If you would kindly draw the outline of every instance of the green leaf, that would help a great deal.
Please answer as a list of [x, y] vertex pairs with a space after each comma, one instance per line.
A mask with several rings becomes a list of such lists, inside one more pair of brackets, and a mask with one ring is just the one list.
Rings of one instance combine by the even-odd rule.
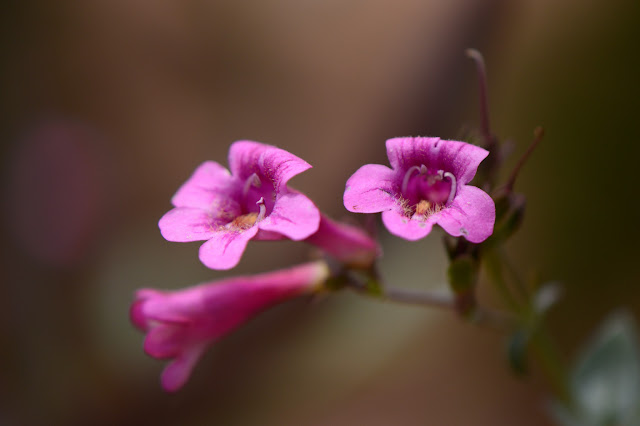
[[570, 386], [575, 405], [574, 414], [586, 425], [640, 425], [640, 354], [635, 323], [631, 315], [625, 311], [618, 311], [607, 319], [584, 349], [571, 373]]

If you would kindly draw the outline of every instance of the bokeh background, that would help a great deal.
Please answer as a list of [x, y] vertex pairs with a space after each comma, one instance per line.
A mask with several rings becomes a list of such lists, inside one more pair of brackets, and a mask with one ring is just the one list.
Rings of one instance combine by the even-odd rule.
[[[477, 90], [473, 63], [462, 54], [467, 46], [483, 50], [487, 61], [493, 129], [501, 138], [513, 141], [512, 165], [529, 143], [534, 127], [541, 124], [548, 134], [523, 171], [516, 188], [529, 198], [525, 224], [508, 249], [524, 276], [561, 280], [566, 296], [551, 313], [551, 326], [569, 361], [606, 313], [622, 305], [638, 313], [640, 193], [635, 183], [640, 148], [640, 58], [638, 54], [640, 3], [634, 1], [554, 0], [390, 1], [285, 0], [233, 2], [208, 0], [44, 1], [4, 2], [0, 16], [1, 47], [0, 104], [1, 169], [0, 286], [0, 425], [205, 425], [546, 425], [544, 382], [537, 374], [518, 379], [505, 368], [503, 336], [462, 322], [449, 313], [381, 303], [344, 292], [321, 300], [298, 300], [273, 309], [218, 343], [200, 363], [188, 385], [176, 395], [163, 394], [158, 379], [163, 363], [149, 358], [142, 352], [142, 336], [128, 322], [128, 308], [136, 287], [178, 288], [230, 274], [267, 271], [305, 260], [309, 250], [288, 242], [251, 244], [237, 270], [226, 273], [207, 270], [197, 259], [197, 244], [168, 243], [161, 238], [156, 222], [170, 207], [169, 198], [200, 162], [211, 159], [225, 164], [229, 143], [243, 138], [279, 145], [305, 159], [315, 168], [291, 181], [334, 218], [349, 218], [341, 203], [345, 180], [363, 163], [386, 163], [384, 141], [393, 136], [432, 135], [454, 140], [478, 125]], [[395, 285], [420, 288], [444, 283], [446, 264], [438, 233], [417, 244], [397, 240], [381, 230], [384, 275]]]

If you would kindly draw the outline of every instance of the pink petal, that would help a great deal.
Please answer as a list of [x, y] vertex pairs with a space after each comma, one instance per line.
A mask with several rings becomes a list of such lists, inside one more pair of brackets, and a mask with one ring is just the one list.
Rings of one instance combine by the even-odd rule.
[[186, 291], [176, 291], [168, 293], [164, 296], [146, 300], [141, 309], [146, 318], [147, 323], [160, 322], [176, 325], [187, 325], [194, 313], [194, 307], [198, 306], [201, 296], [192, 288]]
[[181, 351], [185, 343], [187, 330], [185, 326], [161, 323], [152, 327], [148, 332], [144, 341], [144, 351], [149, 355], [155, 358], [164, 359], [174, 357]]
[[286, 191], [286, 181], [312, 167], [307, 162], [292, 154], [286, 151], [273, 146], [251, 141], [237, 141], [232, 144], [229, 151], [229, 165], [233, 176], [242, 180], [248, 178], [252, 173], [256, 173], [269, 179], [272, 183], [277, 192], [281, 192]]
[[257, 234], [258, 230], [257, 225], [243, 231], [231, 230], [223, 230], [213, 234], [210, 239], [201, 246], [199, 252], [199, 257], [203, 264], [211, 269], [222, 270], [227, 270], [236, 266], [241, 258], [244, 251], [249, 240]]
[[458, 179], [458, 185], [464, 185], [472, 180], [480, 163], [488, 156], [488, 151], [478, 146], [458, 141], [442, 140], [438, 138], [418, 137], [393, 138], [386, 142], [387, 152], [390, 163], [394, 170], [407, 170], [412, 166], [424, 164], [430, 169], [449, 171]]
[[291, 192], [278, 197], [272, 211], [265, 219], [258, 223], [258, 226], [261, 230], [279, 233], [293, 240], [301, 240], [307, 238], [318, 230], [320, 219], [320, 214], [318, 209], [309, 198], [303, 195], [298, 193]]
[[168, 392], [174, 392], [180, 389], [187, 381], [195, 365], [206, 349], [208, 345], [202, 344], [190, 346], [165, 368], [161, 376], [161, 383], [164, 390]]
[[365, 213], [375, 213], [395, 208], [396, 203], [396, 199], [395, 195], [398, 191], [395, 172], [385, 166], [373, 164], [369, 164], [363, 166], [354, 173], [347, 181], [343, 198], [344, 204], [346, 209], [352, 212]]
[[376, 241], [360, 228], [355, 227], [344, 223], [337, 222], [322, 214], [318, 231], [306, 239], [305, 241], [320, 248], [326, 253], [343, 263], [365, 268], [371, 266], [376, 257], [381, 254], [381, 250]]
[[479, 243], [485, 240], [492, 234], [495, 220], [495, 204], [489, 195], [477, 187], [469, 186], [463, 186], [457, 190], [457, 195], [449, 207], [434, 215], [433, 218], [437, 224], [441, 226], [446, 232], [453, 236], [463, 236], [469, 241], [475, 243]]
[[234, 179], [226, 169], [216, 162], [208, 161], [203, 163], [196, 169], [191, 177], [181, 186], [172, 199], [172, 204], [176, 207], [192, 207], [207, 210], [215, 209], [217, 205], [226, 205], [231, 200], [237, 199], [241, 192], [242, 187], [240, 181]]
[[166, 240], [176, 242], [186, 242], [206, 240], [210, 238], [217, 232], [217, 228], [222, 224], [212, 214], [200, 209], [184, 207], [177, 207], [166, 213], [160, 220], [158, 224], [162, 235]]
[[135, 327], [142, 331], [148, 331], [148, 324], [147, 319], [143, 312], [142, 307], [144, 300], [137, 300], [133, 302], [130, 308], [129, 315], [131, 321]]
[[382, 213], [382, 219], [384, 224], [389, 231], [392, 234], [410, 241], [418, 240], [429, 234], [433, 225], [433, 220], [416, 220], [408, 218], [397, 210], [389, 210]]

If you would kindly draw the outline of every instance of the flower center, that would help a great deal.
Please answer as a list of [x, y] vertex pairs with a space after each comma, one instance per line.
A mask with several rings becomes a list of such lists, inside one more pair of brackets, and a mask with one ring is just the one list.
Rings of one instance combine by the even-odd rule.
[[259, 212], [254, 212], [238, 216], [231, 222], [226, 226], [233, 228], [242, 230], [250, 228], [262, 220], [263, 220], [266, 214], [266, 208], [263, 196], [256, 203], [259, 207]]
[[455, 177], [452, 173], [441, 170], [430, 170], [423, 164], [408, 169], [403, 178], [401, 189], [401, 204], [406, 216], [415, 219], [425, 219], [431, 215], [440, 211], [452, 202], [455, 197], [457, 189], [457, 181]]

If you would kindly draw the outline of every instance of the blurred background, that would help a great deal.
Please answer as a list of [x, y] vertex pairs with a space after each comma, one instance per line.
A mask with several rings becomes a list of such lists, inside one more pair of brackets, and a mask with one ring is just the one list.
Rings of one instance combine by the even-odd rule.
[[[428, 135], [460, 139], [478, 125], [477, 83], [473, 63], [463, 55], [466, 47], [480, 48], [487, 60], [493, 130], [514, 143], [511, 165], [526, 148], [536, 125], [544, 126], [547, 137], [524, 168], [516, 188], [529, 197], [525, 225], [508, 250], [525, 276], [561, 280], [566, 296], [551, 312], [551, 325], [569, 361], [603, 317], [617, 306], [640, 309], [639, 229], [640, 205], [634, 180], [640, 148], [640, 58], [638, 54], [640, 3], [633, 1], [553, 0], [379, 1], [228, 1], [7, 1], [1, 14], [0, 127], [1, 144], [0, 424], [7, 425], [205, 425], [546, 425], [544, 381], [535, 373], [521, 380], [506, 369], [503, 336], [462, 322], [449, 313], [381, 303], [344, 292], [319, 301], [299, 300], [275, 308], [216, 344], [201, 361], [188, 384], [176, 395], [165, 395], [158, 383], [163, 364], [142, 353], [142, 335], [129, 324], [128, 308], [137, 287], [178, 288], [219, 277], [272, 270], [306, 260], [309, 250], [288, 242], [252, 243], [235, 271], [224, 273], [208, 270], [197, 260], [197, 245], [164, 242], [156, 222], [170, 207], [170, 198], [201, 161], [214, 160], [226, 165], [227, 146], [237, 139], [251, 139], [277, 145], [307, 160], [315, 167], [291, 182], [337, 219], [350, 217], [341, 204], [345, 181], [362, 163], [387, 163], [383, 141], [393, 136]], [[415, 245], [399, 240], [380, 230], [384, 251], [383, 272], [391, 284], [418, 288], [444, 283], [446, 263], [439, 232]]]

